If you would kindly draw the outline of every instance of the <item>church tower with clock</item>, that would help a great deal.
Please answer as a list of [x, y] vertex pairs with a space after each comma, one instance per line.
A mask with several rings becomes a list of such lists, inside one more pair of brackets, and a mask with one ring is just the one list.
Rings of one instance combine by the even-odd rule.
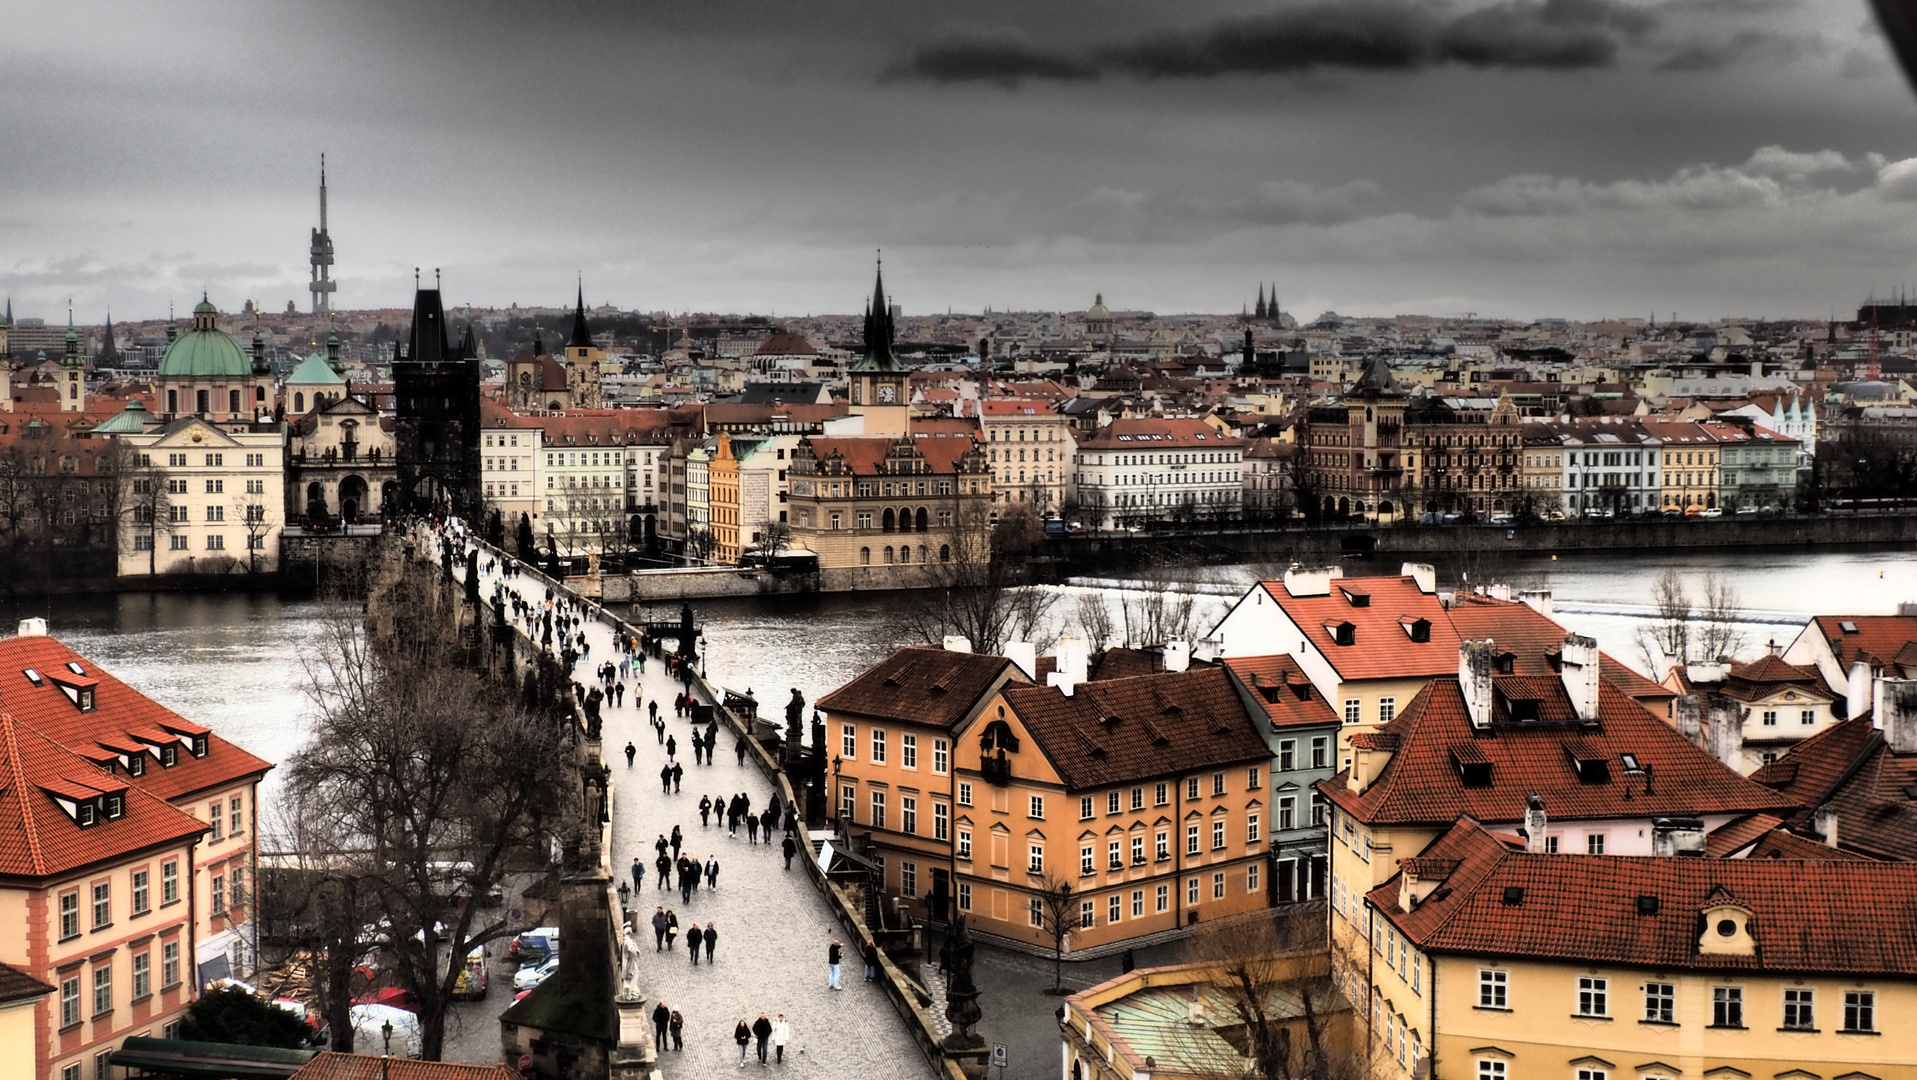
[[864, 435], [901, 437], [909, 434], [908, 368], [897, 359], [893, 352], [896, 330], [889, 302], [883, 284], [882, 263], [878, 269], [874, 293], [864, 321], [864, 355], [849, 368], [852, 414], [864, 417]]

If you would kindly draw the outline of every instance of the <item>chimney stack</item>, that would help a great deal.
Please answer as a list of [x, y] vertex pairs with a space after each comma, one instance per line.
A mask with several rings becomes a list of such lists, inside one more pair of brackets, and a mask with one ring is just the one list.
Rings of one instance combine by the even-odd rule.
[[1166, 642], [1162, 649], [1163, 670], [1169, 673], [1179, 673], [1189, 669], [1192, 649], [1189, 641], [1176, 640]]
[[1436, 594], [1436, 580], [1435, 569], [1431, 564], [1415, 563], [1402, 563], [1401, 570], [1401, 575], [1413, 578], [1421, 592], [1427, 595]]
[[1008, 642], [1004, 647], [1004, 656], [1015, 664], [1028, 679], [1036, 678], [1036, 647], [1033, 642], [1025, 641]]
[[18, 625], [18, 636], [22, 637], [39, 636], [48, 636], [48, 624], [46, 619], [41, 617], [31, 617], [20, 621]]
[[1675, 699], [1672, 706], [1674, 727], [1683, 737], [1701, 749], [1705, 748], [1702, 735], [1701, 706], [1695, 695], [1683, 695]]
[[1737, 700], [1721, 694], [1710, 694], [1708, 700], [1707, 742], [1706, 749], [1724, 765], [1741, 774], [1743, 770], [1743, 706]]
[[1517, 593], [1518, 600], [1538, 613], [1548, 618], [1553, 615], [1553, 594], [1548, 590], [1525, 590]]
[[1543, 800], [1535, 793], [1527, 794], [1524, 818], [1524, 828], [1526, 835], [1526, 851], [1533, 854], [1543, 854], [1547, 852], [1546, 841], [1548, 826], [1548, 820]]
[[1048, 676], [1048, 685], [1059, 688], [1066, 697], [1072, 697], [1076, 686], [1088, 680], [1089, 653], [1085, 643], [1067, 634], [1059, 638], [1056, 653], [1056, 670]]
[[1846, 698], [1847, 708], [1847, 719], [1854, 719], [1868, 711], [1871, 705], [1871, 673], [1868, 665], [1859, 659], [1853, 662], [1849, 669]]
[[1459, 677], [1460, 688], [1472, 726], [1480, 730], [1488, 728], [1492, 721], [1493, 706], [1494, 640], [1486, 639], [1482, 641], [1463, 641], [1460, 648]]
[[1600, 715], [1600, 684], [1599, 653], [1594, 639], [1573, 633], [1564, 637], [1560, 652], [1560, 675], [1577, 717], [1580, 722], [1596, 722]]
[[1816, 810], [1814, 818], [1815, 827], [1823, 842], [1829, 847], [1837, 848], [1839, 844], [1839, 820], [1837, 810], [1827, 803]]
[[963, 653], [973, 652], [970, 640], [965, 635], [946, 635], [943, 639], [943, 649], [948, 652]]
[[1884, 740], [1894, 754], [1917, 754], [1917, 680], [1886, 678], [1876, 681], [1875, 726], [1881, 730]]

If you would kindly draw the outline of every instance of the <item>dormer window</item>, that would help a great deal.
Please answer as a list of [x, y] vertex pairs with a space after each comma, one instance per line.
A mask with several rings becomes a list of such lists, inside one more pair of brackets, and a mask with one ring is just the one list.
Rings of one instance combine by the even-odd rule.
[[1341, 646], [1352, 646], [1355, 642], [1355, 624], [1347, 621], [1333, 624], [1328, 622], [1324, 627], [1334, 644]]
[[79, 689], [78, 698], [76, 704], [81, 712], [92, 712], [95, 707], [95, 690], [92, 686]]
[[177, 744], [169, 743], [160, 747], [160, 762], [163, 768], [171, 768], [177, 764], [178, 754]]
[[125, 808], [125, 800], [123, 795], [114, 794], [104, 797], [104, 809], [105, 817], [109, 820], [116, 820], [124, 816]]
[[1431, 624], [1429, 620], [1421, 618], [1415, 619], [1400, 619], [1400, 625], [1411, 642], [1418, 643], [1428, 643], [1430, 639]]
[[90, 801], [77, 803], [75, 819], [81, 828], [90, 827], [96, 823], [96, 812], [94, 804]]
[[196, 758], [205, 758], [208, 752], [208, 737], [203, 734], [193, 736], [192, 751], [192, 755]]
[[144, 775], [145, 769], [146, 756], [143, 752], [131, 755], [126, 761], [128, 775], [132, 777], [139, 777]]
[[1511, 675], [1515, 673], [1515, 655], [1509, 652], [1505, 652], [1496, 655], [1493, 659], [1494, 672], [1500, 675]]

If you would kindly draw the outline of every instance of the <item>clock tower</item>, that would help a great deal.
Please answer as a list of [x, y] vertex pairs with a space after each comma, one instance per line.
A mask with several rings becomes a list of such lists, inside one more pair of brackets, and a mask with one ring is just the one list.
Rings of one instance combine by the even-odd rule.
[[864, 355], [849, 368], [852, 414], [864, 417], [864, 434], [868, 436], [903, 436], [908, 434], [910, 410], [908, 398], [908, 368], [892, 353], [896, 330], [883, 283], [881, 263], [878, 270], [873, 297], [866, 313], [864, 325]]

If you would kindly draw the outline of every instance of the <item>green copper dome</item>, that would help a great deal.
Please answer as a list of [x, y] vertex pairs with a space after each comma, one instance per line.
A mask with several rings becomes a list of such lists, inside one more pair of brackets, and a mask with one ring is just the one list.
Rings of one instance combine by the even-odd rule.
[[327, 362], [325, 356], [316, 350], [309, 353], [301, 363], [287, 378], [285, 382], [286, 386], [303, 385], [330, 386], [344, 386], [344, 380]]
[[159, 367], [159, 377], [188, 379], [203, 378], [246, 378], [252, 374], [251, 358], [234, 337], [217, 327], [218, 310], [203, 294], [203, 301], [194, 308], [192, 329], [181, 334], [167, 348]]
[[101, 435], [138, 434], [144, 432], [147, 424], [155, 419], [139, 399], [135, 398], [130, 400], [121, 413], [95, 427], [91, 434]]

